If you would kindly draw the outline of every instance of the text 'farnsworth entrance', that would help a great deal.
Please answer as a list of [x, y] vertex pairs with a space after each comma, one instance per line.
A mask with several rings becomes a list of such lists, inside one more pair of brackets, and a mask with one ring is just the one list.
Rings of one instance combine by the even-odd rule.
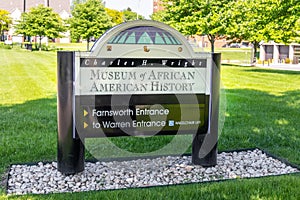
[[[220, 54], [202, 53], [195, 53], [184, 37], [178, 32], [172, 28], [159, 22], [143, 20], [124, 23], [109, 30], [97, 41], [90, 52], [58, 52], [58, 170], [66, 174], [73, 174], [84, 170], [84, 160], [85, 140], [95, 140], [99, 138], [109, 138], [122, 136], [143, 137], [149, 137], [163, 135], [193, 135], [192, 142], [192, 163], [207, 166], [216, 165], [218, 127], [219, 93], [219, 80]], [[189, 145], [185, 145], [183, 152], [187, 149]]]

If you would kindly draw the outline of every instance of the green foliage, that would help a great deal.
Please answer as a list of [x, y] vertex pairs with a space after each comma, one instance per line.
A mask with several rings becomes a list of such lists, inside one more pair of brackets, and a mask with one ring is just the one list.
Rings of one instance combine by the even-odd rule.
[[105, 8], [106, 12], [111, 18], [113, 25], [115, 25], [119, 24], [123, 22], [123, 13], [119, 11], [107, 8]]
[[91, 39], [95, 39], [99, 37], [108, 29], [112, 27], [111, 19], [105, 10], [104, 6], [102, 2], [98, 0], [88, 0], [84, 3], [75, 4], [74, 10], [73, 8], [72, 13], [72, 17], [69, 21], [71, 34], [73, 39], [79, 40], [81, 38], [86, 39], [88, 44], [86, 49], [89, 50], [89, 43]]
[[87, 0], [73, 0], [72, 2], [75, 6], [75, 4], [83, 3]]
[[161, 10], [159, 11], [158, 11], [154, 13], [150, 16], [151, 18], [151, 20], [160, 21], [162, 21], [163, 23], [165, 15], [166, 14], [165, 10]]
[[298, 21], [300, 18], [300, 2], [293, 0], [259, 0], [255, 1], [251, 0], [222, 0], [218, 1], [200, 0], [176, 0], [172, 1], [164, 0], [164, 4], [165, 10], [152, 15], [152, 19], [155, 20], [164, 22], [172, 26], [184, 34], [189, 35], [197, 34], [199, 35], [206, 34], [213, 45], [215, 39], [222, 38], [224, 35], [231, 39], [239, 41], [243, 40], [247, 40], [254, 43], [255, 47], [258, 47], [258, 43], [263, 40], [268, 41], [272, 40], [276, 42], [282, 42], [284, 43], [298, 41], [299, 39], [300, 22]]
[[2, 34], [4, 32], [2, 31], [8, 30], [10, 25], [12, 24], [12, 20], [10, 16], [9, 17], [9, 12], [5, 10], [1, 9], [0, 10], [0, 38]]
[[121, 11], [114, 10], [107, 8], [105, 8], [105, 9], [107, 13], [111, 18], [113, 25], [116, 25], [125, 22], [125, 21], [140, 20], [144, 19], [144, 17], [140, 15], [139, 15], [135, 12], [131, 11], [130, 7], [125, 10]]
[[268, 25], [267, 33], [271, 36], [269, 40], [273, 40], [276, 42], [289, 43], [294, 41], [292, 40], [297, 34], [295, 30], [296, 28], [296, 23], [300, 18], [300, 2], [294, 0], [276, 1], [272, 0], [274, 1], [272, 9], [272, 17], [273, 19]]
[[52, 8], [46, 7], [42, 5], [39, 5], [39, 6], [31, 8], [29, 13], [22, 13], [21, 19], [17, 25], [15, 26], [16, 30], [16, 34], [17, 33], [29, 36], [39, 36], [40, 40], [39, 48], [41, 51], [41, 41], [42, 37], [56, 38], [61, 36], [59, 34], [65, 30], [62, 20], [58, 14], [54, 12]]
[[243, 40], [247, 40], [251, 42], [254, 46], [254, 53], [256, 56], [256, 50], [258, 47], [260, 41], [274, 41], [278, 43], [282, 43], [295, 42], [298, 34], [296, 28], [296, 23], [300, 16], [300, 7], [299, 3], [295, 3], [294, 0], [287, 0], [283, 1], [273, 0], [259, 0], [255, 1], [249, 0], [239, 0], [237, 1], [233, 1], [228, 5], [232, 9], [228, 9], [225, 15], [228, 26], [226, 29], [226, 34], [229, 39], [237, 40], [239, 41]]
[[74, 10], [76, 4], [78, 4], [86, 2], [86, 0], [72, 0], [71, 3], [71, 10]]
[[239, 1], [230, 3], [230, 7], [233, 9], [228, 10], [226, 14], [226, 19], [229, 23], [227, 30], [227, 36], [232, 39], [241, 40], [245, 39], [251, 41], [260, 41], [264, 39], [264, 35], [262, 31], [268, 22], [264, 13], [268, 13], [269, 6], [265, 5], [263, 6], [256, 2], [249, 0], [243, 1], [239, 0]]
[[8, 45], [3, 43], [2, 41], [0, 44], [0, 48], [3, 49], [12, 49], [12, 45]]
[[126, 8], [128, 9], [122, 11], [123, 15], [123, 20], [126, 21], [140, 20], [144, 19], [144, 17], [140, 15], [139, 15], [135, 12], [133, 12], [130, 8]]
[[295, 30], [294, 28], [295, 34], [295, 36], [291, 39], [294, 41], [298, 43], [300, 43], [300, 18], [296, 21], [295, 26]]
[[192, 35], [196, 34], [201, 35], [207, 35], [212, 45], [212, 53], [214, 50], [214, 42], [216, 38], [222, 37], [225, 33], [226, 24], [225, 17], [223, 16], [228, 7], [226, 6], [230, 0], [211, 1], [203, 0], [196, 0], [198, 1], [190, 0], [177, 0], [170, 2], [166, 0], [164, 3], [165, 10], [160, 12], [157, 14], [152, 16], [152, 20], [153, 19], [164, 22], [170, 25], [181, 32], [186, 35]]
[[[49, 45], [43, 44], [41, 46], [42, 51], [54, 51], [63, 50], [60, 48], [58, 48], [53, 45]], [[35, 46], [35, 50], [38, 50], [39, 47]]]
[[277, 1], [279, 0], [259, 0], [255, 1], [249, 0], [240, 0], [235, 2], [231, 2], [230, 7], [233, 9], [228, 9], [227, 12], [226, 17], [229, 25], [227, 29], [227, 33], [228, 37], [240, 40], [247, 40], [252, 42], [257, 43], [263, 40], [268, 41], [272, 40], [279, 43], [282, 42], [286, 43], [292, 41], [295, 36], [300, 34], [296, 32], [296, 23], [300, 16], [300, 5], [293, 0]]

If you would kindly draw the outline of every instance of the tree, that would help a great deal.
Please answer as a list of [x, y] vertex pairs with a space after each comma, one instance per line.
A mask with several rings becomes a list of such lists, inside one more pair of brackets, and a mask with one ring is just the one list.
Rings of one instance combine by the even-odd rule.
[[135, 12], [132, 11], [131, 8], [127, 8], [127, 9], [122, 11], [123, 15], [123, 21], [127, 21], [140, 20], [144, 19], [144, 17], [140, 15], [139, 15]]
[[0, 9], [0, 40], [2, 40], [3, 31], [4, 31], [8, 30], [10, 25], [12, 24], [12, 20], [10, 16], [9, 17], [9, 12], [5, 10]]
[[74, 9], [76, 4], [78, 4], [86, 2], [86, 0], [72, 0], [71, 3], [72, 1], [71, 6], [72, 11]]
[[106, 12], [110, 17], [112, 21], [113, 25], [115, 25], [119, 24], [123, 22], [123, 13], [119, 11], [107, 8], [105, 8]]
[[73, 0], [72, 3], [73, 5], [81, 3], [83, 3], [87, 0]]
[[286, 43], [291, 41], [297, 34], [296, 27], [296, 23], [299, 18], [300, 8], [300, 4], [295, 4], [294, 0], [287, 0], [283, 1], [273, 0], [259, 0], [255, 1], [249, 0], [238, 0], [230, 4], [231, 9], [228, 9], [226, 15], [228, 27], [227, 26], [226, 32], [229, 38], [237, 40], [247, 40], [253, 44], [254, 48], [254, 55], [256, 55], [257, 49], [259, 45], [260, 41], [268, 41], [272, 40], [279, 43], [281, 42]]
[[42, 5], [39, 5], [39, 6], [31, 8], [29, 13], [22, 13], [20, 22], [15, 26], [16, 30], [16, 33], [23, 34], [29, 36], [38, 36], [39, 38], [39, 50], [41, 50], [41, 41], [43, 37], [55, 38], [60, 37], [60, 33], [64, 31], [65, 29], [62, 20], [58, 14], [54, 12], [52, 8], [46, 7]]
[[227, 39], [232, 39], [239, 42], [242, 40], [247, 40], [253, 44], [254, 51], [254, 55], [256, 55], [257, 49], [260, 41], [264, 40], [268, 37], [264, 34], [264, 29], [268, 23], [269, 18], [265, 13], [269, 13], [270, 7], [266, 4], [262, 5], [258, 2], [261, 0], [255, 1], [248, 0], [242, 1], [244, 0], [239, 0], [235, 2], [231, 2], [230, 7], [232, 8], [228, 11], [227, 9], [226, 18], [228, 26], [226, 30]]
[[86, 39], [87, 41], [87, 50], [89, 50], [89, 44], [91, 40], [91, 39], [100, 37], [106, 30], [112, 27], [112, 24], [111, 19], [106, 12], [104, 6], [101, 1], [97, 0], [88, 0], [84, 3], [76, 4], [73, 10], [72, 11], [72, 17], [69, 21], [71, 34], [73, 38], [79, 38]]
[[287, 43], [296, 42], [292, 40], [298, 35], [296, 31], [297, 26], [297, 22], [300, 18], [300, 2], [296, 0], [284, 0], [280, 1], [276, 0], [270, 0], [272, 5], [272, 9], [271, 14], [273, 20], [271, 20], [268, 24], [266, 28], [266, 33], [270, 36], [270, 40], [274, 40], [275, 42], [282, 43]]
[[227, 5], [230, 0], [209, 1], [210, 0], [176, 0], [172, 1], [164, 0], [163, 6], [165, 7], [164, 11], [159, 12], [159, 14], [152, 16], [153, 19], [165, 22], [179, 31], [186, 35], [207, 35], [209, 40], [211, 44], [211, 51], [214, 52], [214, 43], [216, 39], [220, 37], [224, 37], [226, 25], [224, 14], [228, 7]]
[[300, 42], [300, 18], [296, 21], [295, 26], [295, 36], [291, 39], [294, 39], [292, 40], [298, 43]]

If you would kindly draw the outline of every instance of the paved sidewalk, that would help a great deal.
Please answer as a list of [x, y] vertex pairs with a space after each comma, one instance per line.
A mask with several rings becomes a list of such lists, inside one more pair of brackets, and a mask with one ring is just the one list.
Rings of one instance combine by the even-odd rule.
[[269, 64], [271, 65], [266, 64], [262, 65], [263, 64], [256, 64], [256, 67], [258, 67], [272, 69], [284, 70], [295, 71], [300, 71], [300, 64]]

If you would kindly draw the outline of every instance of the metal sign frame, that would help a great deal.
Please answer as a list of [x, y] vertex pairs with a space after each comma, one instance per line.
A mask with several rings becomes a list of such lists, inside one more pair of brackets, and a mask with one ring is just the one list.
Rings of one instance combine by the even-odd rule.
[[[58, 170], [65, 174], [74, 174], [84, 170], [84, 138], [103, 137], [159, 135], [193, 134], [192, 149], [192, 163], [206, 166], [216, 165], [218, 126], [219, 94], [220, 77], [219, 73], [220, 65], [220, 54], [200, 53], [195, 53], [184, 37], [175, 30], [168, 26], [159, 22], [140, 20], [118, 25], [105, 33], [95, 44], [90, 52], [58, 52]], [[136, 37], [136, 44], [114, 44], [112, 38], [127, 35], [126, 30], [134, 31], [136, 27], [141, 28], [145, 27], [152, 38], [141, 38], [153, 43], [145, 44], [139, 44]], [[156, 36], [174, 37], [175, 44], [171, 45], [161, 44], [154, 44], [154, 34], [149, 27], [159, 31]], [[152, 120], [150, 115], [157, 115], [162, 119], [156, 121]], [[192, 115], [193, 111], [198, 114]]]

